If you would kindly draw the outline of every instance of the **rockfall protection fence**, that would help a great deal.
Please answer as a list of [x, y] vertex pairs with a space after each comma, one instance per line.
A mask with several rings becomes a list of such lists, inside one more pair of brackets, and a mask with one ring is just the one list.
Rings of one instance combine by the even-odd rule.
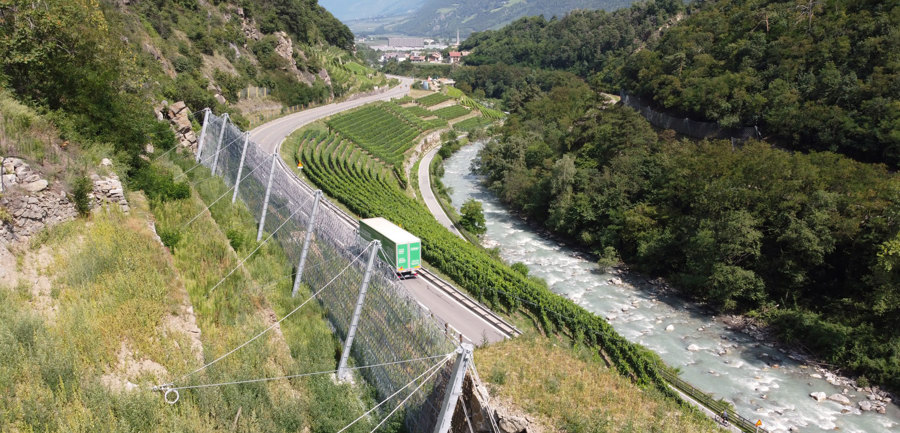
[[714, 122], [705, 122], [693, 120], [686, 117], [681, 118], [656, 110], [646, 101], [639, 97], [621, 92], [622, 103], [640, 112], [653, 126], [663, 129], [670, 129], [682, 134], [695, 138], [711, 138], [745, 140], [752, 138], [760, 138], [760, 133], [756, 127], [748, 127], [732, 128], [724, 127]]
[[[331, 206], [316, 206], [317, 195], [280, 162], [277, 155], [267, 153], [250, 140], [247, 135], [222, 117], [209, 113], [199, 147], [198, 160], [234, 190], [232, 200], [241, 199], [260, 223], [259, 238], [271, 235], [280, 245], [293, 265], [299, 268], [309, 222], [313, 220], [310, 240], [300, 281], [314, 291], [336, 278], [318, 297], [336, 334], [344, 341], [348, 336], [367, 267], [367, 244], [359, 238], [357, 228], [343, 220]], [[425, 310], [407, 294], [391, 268], [376, 259], [358, 317], [351, 353], [359, 365], [386, 365], [358, 370], [382, 399], [393, 395], [434, 364], [434, 359], [391, 364], [396, 361], [432, 357], [452, 352], [457, 346], [452, 338], [445, 334], [445, 324]], [[443, 365], [428, 384], [419, 388], [406, 402], [406, 426], [411, 431], [431, 431], [437, 420], [444, 392], [451, 375], [452, 365]], [[382, 406], [385, 414], [397, 408], [399, 398]], [[339, 274], [348, 264], [350, 269]]]

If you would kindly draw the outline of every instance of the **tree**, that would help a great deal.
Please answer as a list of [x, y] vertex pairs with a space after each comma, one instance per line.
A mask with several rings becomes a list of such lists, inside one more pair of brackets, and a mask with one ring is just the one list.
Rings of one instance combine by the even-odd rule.
[[461, 216], [460, 223], [464, 229], [477, 235], [485, 234], [486, 230], [485, 220], [483, 212], [482, 204], [474, 199], [470, 198], [461, 206]]

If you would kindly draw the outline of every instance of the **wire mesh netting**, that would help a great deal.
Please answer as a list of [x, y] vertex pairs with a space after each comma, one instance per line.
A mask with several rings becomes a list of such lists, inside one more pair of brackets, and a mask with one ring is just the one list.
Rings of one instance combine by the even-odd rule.
[[685, 135], [696, 138], [717, 138], [722, 139], [733, 138], [739, 140], [746, 140], [752, 138], [760, 138], [760, 133], [756, 127], [738, 127], [732, 128], [724, 127], [714, 122], [706, 122], [698, 121], [687, 118], [680, 118], [656, 110], [646, 101], [639, 97], [621, 92], [622, 103], [638, 111], [653, 125], [662, 129], [670, 129]]
[[[279, 243], [294, 266], [298, 264], [314, 204], [315, 191], [292, 173], [282, 161], [246, 139], [246, 135], [224, 118], [211, 114], [199, 147], [201, 163], [220, 176], [229, 187], [234, 187], [240, 171], [238, 195], [258, 221], [262, 218], [267, 185], [271, 181], [270, 195], [265, 217], [263, 239], [271, 235]], [[409, 295], [390, 267], [378, 259], [368, 287], [351, 353], [359, 365], [372, 365], [427, 357], [449, 353], [455, 349], [455, 344], [445, 333], [445, 324], [422, 308]], [[301, 281], [314, 292], [339, 275], [318, 297], [336, 333], [342, 340], [346, 338], [364, 275], [369, 252], [367, 245], [358, 235], [358, 222], [348, 218], [333, 206], [326, 206], [320, 202], [312, 228], [313, 234]], [[434, 426], [452, 365], [448, 363], [406, 403], [406, 426], [411, 431], [429, 431]], [[382, 398], [392, 395], [434, 364], [434, 359], [360, 370], [362, 374]], [[414, 384], [384, 406], [386, 414], [414, 388]], [[349, 269], [338, 275], [349, 264]]]

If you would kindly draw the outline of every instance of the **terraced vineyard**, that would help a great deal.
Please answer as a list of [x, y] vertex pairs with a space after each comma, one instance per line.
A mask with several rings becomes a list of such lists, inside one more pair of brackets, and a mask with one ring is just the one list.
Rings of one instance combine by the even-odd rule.
[[441, 108], [437, 110], [431, 111], [432, 114], [437, 116], [442, 119], [446, 120], [450, 120], [467, 115], [472, 111], [460, 105], [453, 105], [447, 107]]
[[384, 162], [395, 167], [402, 167], [405, 152], [415, 145], [417, 137], [428, 129], [433, 128], [431, 124], [407, 112], [401, 107], [392, 103], [375, 103], [333, 118], [327, 122], [330, 129], [353, 141], [372, 155]]
[[525, 312], [549, 332], [559, 331], [588, 346], [600, 348], [604, 356], [623, 375], [666, 395], [673, 395], [660, 374], [657, 356], [622, 338], [607, 322], [567, 299], [552, 293], [546, 286], [525, 277], [491, 257], [482, 249], [455, 236], [437, 222], [421, 204], [406, 195], [383, 164], [373, 160], [347, 141], [331, 133], [319, 132], [305, 132], [301, 137], [286, 144], [283, 155], [289, 160], [296, 158], [304, 162], [304, 174], [321, 189], [347, 206], [350, 210], [364, 218], [381, 216], [398, 223], [422, 239], [424, 259], [445, 273], [480, 300], [495, 309]]
[[441, 93], [434, 93], [423, 97], [416, 100], [419, 104], [428, 107], [430, 107], [452, 99], [451, 97]]
[[414, 105], [409, 107], [404, 107], [405, 110], [419, 117], [430, 117], [436, 115], [432, 111], [418, 105]]
[[[323, 131], [306, 130], [300, 138], [298, 159], [303, 162], [305, 175], [317, 185], [327, 191], [344, 190], [366, 190], [375, 189], [399, 191], [399, 184], [389, 168], [365, 154], [361, 149], [348, 140], [343, 140], [334, 134]], [[364, 204], [353, 201], [349, 203], [345, 202], [348, 206], [360, 206]], [[366, 195], [359, 195], [359, 199], [364, 200]]]
[[479, 128], [484, 127], [493, 123], [493, 120], [483, 117], [479, 116], [463, 120], [453, 125], [453, 128], [459, 131], [466, 132]]

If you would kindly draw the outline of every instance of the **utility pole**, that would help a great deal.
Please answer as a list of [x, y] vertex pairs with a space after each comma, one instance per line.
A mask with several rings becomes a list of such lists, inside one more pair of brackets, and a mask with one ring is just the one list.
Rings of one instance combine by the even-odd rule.
[[318, 209], [322, 196], [322, 190], [315, 190], [313, 201], [314, 199], [313, 207], [307, 226], [306, 234], [297, 268], [297, 272], [294, 281], [292, 291], [292, 297], [296, 297], [304, 269], [310, 243], [313, 235], [314, 225]]
[[365, 274], [361, 285], [357, 303], [353, 314], [345, 343], [342, 352], [338, 367], [337, 377], [339, 381], [345, 381], [349, 379], [349, 371], [346, 366], [358, 326], [359, 319], [364, 302], [373, 269], [375, 259], [381, 246], [380, 240], [373, 240], [367, 247], [371, 249]]

